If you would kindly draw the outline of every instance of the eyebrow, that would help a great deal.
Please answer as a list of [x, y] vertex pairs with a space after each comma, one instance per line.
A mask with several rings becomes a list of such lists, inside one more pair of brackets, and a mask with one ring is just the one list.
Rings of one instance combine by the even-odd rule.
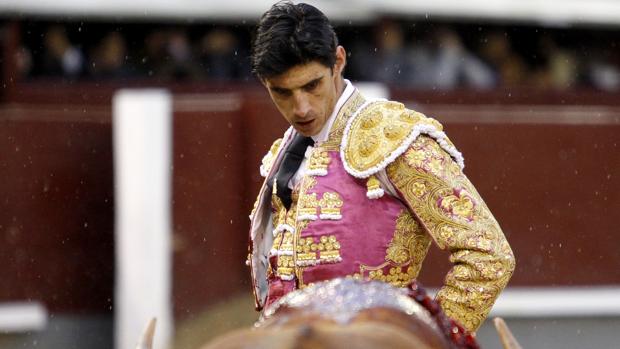
[[[295, 88], [292, 89], [284, 88], [276, 86], [271, 86], [270, 88], [271, 90], [276, 92], [283, 93], [289, 92]], [[324, 75], [321, 75], [321, 76], [314, 79], [306, 83], [299, 88], [304, 88], [309, 86], [318, 82], [324, 78]]]

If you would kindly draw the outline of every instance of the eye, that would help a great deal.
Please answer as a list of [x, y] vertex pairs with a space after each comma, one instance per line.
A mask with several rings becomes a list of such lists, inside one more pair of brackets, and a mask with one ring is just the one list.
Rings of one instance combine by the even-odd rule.
[[290, 90], [282, 89], [278, 88], [274, 88], [273, 87], [272, 92], [279, 96], [284, 97], [288, 96], [291, 94]]
[[304, 86], [304, 89], [307, 91], [311, 91], [315, 89], [319, 84], [320, 83], [320, 79], [319, 79], [312, 81]]

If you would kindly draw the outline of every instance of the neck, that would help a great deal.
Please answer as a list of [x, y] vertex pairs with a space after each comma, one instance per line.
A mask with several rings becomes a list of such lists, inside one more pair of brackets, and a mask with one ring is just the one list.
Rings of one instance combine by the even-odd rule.
[[336, 88], [336, 100], [338, 100], [344, 91], [345, 85], [344, 78], [340, 75], [337, 79], [335, 84]]
[[339, 76], [338, 76], [335, 82], [336, 96], [333, 102], [333, 104], [331, 108], [332, 112], [336, 106], [338, 101], [342, 95], [344, 91], [346, 85], [344, 81], [344, 79], [341, 75]]

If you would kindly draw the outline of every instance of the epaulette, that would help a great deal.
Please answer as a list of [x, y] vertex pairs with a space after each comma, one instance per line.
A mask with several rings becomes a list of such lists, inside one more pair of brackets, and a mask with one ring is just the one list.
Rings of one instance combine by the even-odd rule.
[[344, 132], [340, 149], [342, 161], [347, 172], [351, 175], [358, 178], [367, 178], [384, 169], [406, 151], [419, 135], [424, 134], [432, 137], [463, 169], [464, 163], [462, 154], [457, 150], [444, 133], [442, 125], [437, 121], [418, 112], [408, 109], [401, 103], [383, 100], [374, 100], [366, 103], [349, 119]]
[[270, 149], [267, 153], [262, 159], [260, 169], [260, 173], [262, 177], [267, 177], [275, 159], [278, 153], [280, 146], [282, 142], [282, 138], [278, 138], [280, 139], [275, 140]]

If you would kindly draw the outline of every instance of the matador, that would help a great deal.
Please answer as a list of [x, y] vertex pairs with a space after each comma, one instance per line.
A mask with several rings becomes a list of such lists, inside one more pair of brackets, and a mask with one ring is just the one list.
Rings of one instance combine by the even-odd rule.
[[265, 13], [259, 23], [252, 55], [253, 70], [267, 90], [279, 111], [292, 126], [273, 145], [262, 161], [260, 172], [265, 179], [251, 214], [250, 243], [248, 262], [251, 268], [256, 305], [259, 310], [292, 291], [322, 281], [342, 277], [379, 280], [404, 288], [417, 278], [430, 245], [434, 242], [438, 247], [449, 251], [452, 267], [435, 297], [444, 312], [472, 333], [478, 329], [513, 273], [515, 260], [509, 244], [489, 209], [463, 172], [464, 158], [446, 135], [440, 123], [395, 101], [365, 98], [350, 82], [342, 77], [347, 55], [324, 14], [313, 6], [280, 2]]

